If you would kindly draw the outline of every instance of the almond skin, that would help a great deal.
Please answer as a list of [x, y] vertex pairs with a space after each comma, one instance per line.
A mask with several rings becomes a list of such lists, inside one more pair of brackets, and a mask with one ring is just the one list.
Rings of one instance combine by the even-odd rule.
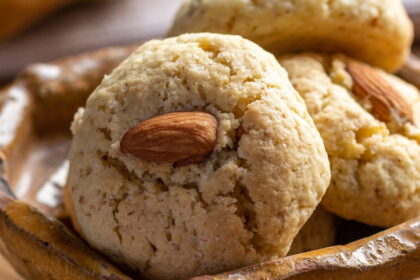
[[125, 133], [120, 142], [120, 149], [122, 153], [129, 154], [134, 156], [140, 159], [155, 162], [160, 162], [173, 163], [177, 166], [181, 166], [194, 163], [199, 163], [205, 161], [206, 157], [213, 151], [216, 141], [217, 127], [217, 121], [215, 117], [210, 114], [202, 112], [177, 112], [165, 114], [143, 121]]
[[384, 122], [388, 122], [392, 120], [395, 113], [399, 114], [399, 117], [406, 121], [413, 123], [414, 118], [412, 108], [411, 106], [397, 90], [381, 76], [377, 71], [370, 67], [361, 63], [355, 62], [350, 62], [347, 66], [347, 70], [351, 76], [354, 82], [353, 89], [353, 93], [360, 98], [369, 100], [372, 105], [372, 113], [375, 117]]

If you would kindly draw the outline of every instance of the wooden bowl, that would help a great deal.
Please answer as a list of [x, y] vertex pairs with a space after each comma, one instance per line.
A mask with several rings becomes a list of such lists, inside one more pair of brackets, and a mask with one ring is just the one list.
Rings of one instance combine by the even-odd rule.
[[80, 1], [68, 0], [35, 0], [22, 2], [22, 1], [9, 0], [0, 2], [0, 27], [0, 41], [8, 39], [22, 32], [30, 26], [56, 11]]
[[[0, 250], [16, 270], [26, 279], [133, 279], [127, 272], [123, 272], [89, 246], [73, 232], [63, 205], [63, 186], [67, 173], [66, 155], [70, 140], [69, 126], [74, 113], [78, 107], [83, 105], [87, 97], [100, 82], [103, 76], [108, 73], [132, 51], [134, 47], [123, 47], [99, 50], [94, 52], [49, 63], [31, 65], [11, 84], [0, 91]], [[197, 277], [193, 279], [339, 279], [343, 280], [356, 279], [413, 279], [420, 275], [420, 218], [419, 218], [344, 246], [337, 246], [287, 257], [218, 275]]]

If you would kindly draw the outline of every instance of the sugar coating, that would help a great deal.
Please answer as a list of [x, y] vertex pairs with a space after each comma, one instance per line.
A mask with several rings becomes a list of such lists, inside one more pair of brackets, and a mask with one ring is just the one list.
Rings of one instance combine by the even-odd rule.
[[382, 227], [390, 227], [420, 215], [420, 127], [420, 95], [417, 89], [398, 78], [377, 69], [378, 73], [396, 88], [413, 107], [415, 123], [399, 124], [395, 122], [385, 123], [378, 120], [371, 114], [371, 105], [358, 98], [352, 93], [353, 81], [346, 69], [347, 58], [339, 56], [324, 56], [312, 54], [304, 54], [280, 57], [281, 65], [286, 68], [293, 84], [304, 99], [322, 137], [329, 155], [332, 172], [331, 184], [322, 202], [323, 206], [328, 210], [344, 218]]
[[267, 50], [279, 55], [287, 53], [303, 51], [341, 52], [390, 71], [396, 70], [403, 64], [411, 46], [413, 35], [413, 27], [400, 0], [263, 0], [186, 0], [180, 9], [169, 33], [171, 35], [194, 32], [210, 32], [240, 35], [257, 43]]
[[[289, 82], [287, 74], [274, 57], [255, 44], [238, 36], [207, 34], [191, 34], [169, 39], [151, 41], [143, 45], [109, 75], [88, 99], [86, 107], [77, 114], [72, 128], [74, 135], [70, 153], [70, 172], [68, 181], [77, 218], [83, 235], [90, 244], [115, 260], [139, 271], [142, 277], [157, 279], [180, 279], [195, 275], [225, 271], [287, 254], [293, 239], [319, 203], [330, 181], [330, 172], [328, 158], [321, 138], [301, 98]], [[205, 162], [176, 168], [171, 164], [147, 162], [120, 152], [119, 143], [124, 133], [140, 122], [154, 116], [175, 111], [203, 111], [213, 114], [218, 119], [217, 140], [214, 151]], [[241, 125], [244, 132], [240, 140], [236, 132]]]

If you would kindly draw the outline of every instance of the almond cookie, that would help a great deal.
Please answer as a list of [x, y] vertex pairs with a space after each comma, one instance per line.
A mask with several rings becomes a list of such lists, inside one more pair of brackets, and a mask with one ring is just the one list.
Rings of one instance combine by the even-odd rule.
[[413, 27], [400, 0], [337, 0], [333, 1], [327, 0], [229, 0], [186, 0], [180, 10], [169, 33], [171, 35], [195, 32], [210, 32], [240, 35], [255, 42], [267, 50], [277, 54], [281, 54], [299, 51], [341, 52], [389, 71], [397, 70], [404, 61], [409, 51], [413, 36]]
[[217, 273], [277, 257], [286, 254], [295, 236], [317, 206], [329, 185], [330, 173], [328, 158], [321, 138], [301, 98], [289, 82], [287, 74], [274, 57], [255, 44], [238, 36], [210, 34], [190, 34], [160, 41], [156, 40], [144, 44], [108, 76], [88, 99], [85, 109], [79, 111], [72, 126], [74, 136], [69, 157], [70, 167], [68, 183], [77, 220], [83, 235], [90, 244], [116, 261], [138, 271], [141, 277], [157, 279], [183, 279], [193, 275]]
[[356, 220], [367, 224], [384, 227], [393, 226], [420, 215], [420, 95], [418, 89], [396, 77], [362, 63], [340, 56], [324, 56], [312, 54], [302, 54], [293, 56], [281, 57], [280, 62], [286, 69], [293, 84], [304, 99], [323, 139], [330, 159], [332, 174], [331, 184], [322, 202], [326, 209], [344, 218]]

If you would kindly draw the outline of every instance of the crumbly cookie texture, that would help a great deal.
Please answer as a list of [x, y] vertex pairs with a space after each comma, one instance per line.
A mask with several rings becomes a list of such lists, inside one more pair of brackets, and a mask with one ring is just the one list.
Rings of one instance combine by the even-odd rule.
[[323, 207], [319, 206], [315, 210], [310, 218], [301, 229], [299, 233], [295, 238], [290, 248], [288, 255], [292, 255], [323, 248], [332, 246], [335, 244], [336, 232], [336, 223], [335, 216], [324, 209]]
[[398, 78], [377, 69], [373, 70], [394, 87], [413, 108], [414, 122], [399, 123], [394, 121], [385, 123], [377, 119], [371, 114], [372, 104], [356, 96], [353, 92], [353, 79], [347, 70], [349, 59], [341, 56], [324, 56], [311, 54], [280, 57], [281, 65], [286, 68], [292, 83], [304, 99], [322, 137], [329, 155], [332, 172], [331, 184], [322, 202], [326, 209], [342, 217], [377, 226], [386, 227], [395, 225], [420, 215], [420, 109], [420, 95], [417, 89]]
[[169, 34], [174, 35], [195, 32], [210, 32], [240, 35], [255, 42], [267, 50], [278, 55], [298, 51], [314, 51], [341, 52], [389, 71], [396, 70], [403, 64], [411, 46], [413, 35], [413, 27], [400, 0], [334, 0], [228, 0], [186, 0], [177, 15]]
[[[159, 41], [150, 41], [142, 46], [108, 76], [89, 98], [85, 108], [77, 114], [73, 127], [74, 137], [70, 153], [70, 173], [68, 179], [78, 223], [83, 235], [90, 244], [115, 260], [139, 271], [142, 277], [157, 279], [181, 279], [194, 275], [224, 271], [286, 254], [293, 239], [320, 201], [330, 181], [329, 161], [322, 140], [302, 100], [287, 78], [287, 74], [274, 57], [255, 44], [238, 36], [210, 34], [191, 34]], [[211, 114], [218, 119], [217, 140], [213, 152], [205, 162], [178, 167], [168, 163], [147, 162], [120, 152], [120, 139], [128, 130], [142, 121], [158, 115], [176, 111], [203, 111]]]

